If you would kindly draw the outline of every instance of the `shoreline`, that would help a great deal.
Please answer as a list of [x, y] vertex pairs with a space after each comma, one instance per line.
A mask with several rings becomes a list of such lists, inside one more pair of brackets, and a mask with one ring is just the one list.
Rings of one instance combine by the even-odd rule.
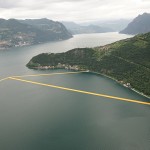
[[[91, 73], [103, 76], [108, 78], [114, 81], [120, 85], [131, 90], [144, 97], [150, 99], [150, 97], [147, 95], [146, 95], [139, 91], [131, 87], [132, 88], [127, 87], [122, 84], [116, 79], [110, 76], [97, 72], [96, 72], [89, 70], [81, 70], [81, 71], [85, 72], [83, 73], [88, 73], [86, 72]], [[30, 68], [28, 67], [30, 69], [38, 69], [43, 70], [47, 70], [51, 69], [49, 70], [54, 69], [59, 69], [61, 68], [49, 68], [45, 69], [47, 68], [41, 68], [43, 69], [35, 67]], [[62, 69], [67, 70], [80, 71], [80, 70], [79, 68], [79, 70], [71, 69], [72, 68], [68, 69], [63, 68]]]
[[55, 40], [42, 42], [28, 44], [26, 45], [20, 45], [8, 47], [2, 47], [1, 46], [0, 51], [3, 50], [8, 50], [14, 48], [19, 48], [31, 46], [34, 46], [42, 44], [50, 43], [55, 42], [59, 42], [63, 41], [68, 40], [74, 37], [75, 36], [71, 35], [73, 36], [68, 38]]
[[[101, 75], [110, 79], [116, 82], [122, 86], [124, 87], [126, 87], [122, 84], [117, 80], [114, 78], [98, 72], [89, 71], [89, 73], [93, 73], [99, 75]], [[150, 97], [147, 95], [146, 95], [139, 91], [133, 88], [129, 88], [127, 87], [125, 88], [127, 88], [137, 93], [142, 96], [147, 98], [150, 99]]]

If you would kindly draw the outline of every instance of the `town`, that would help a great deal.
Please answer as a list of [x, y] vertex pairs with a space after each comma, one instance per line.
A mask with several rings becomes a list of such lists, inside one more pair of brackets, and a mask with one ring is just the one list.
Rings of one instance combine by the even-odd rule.
[[51, 69], [60, 69], [73, 70], [77, 71], [80, 70], [84, 70], [79, 67], [80, 66], [74, 65], [72, 66], [70, 65], [58, 63], [56, 66], [42, 66], [40, 65], [36, 67], [33, 67], [31, 68], [44, 70]]

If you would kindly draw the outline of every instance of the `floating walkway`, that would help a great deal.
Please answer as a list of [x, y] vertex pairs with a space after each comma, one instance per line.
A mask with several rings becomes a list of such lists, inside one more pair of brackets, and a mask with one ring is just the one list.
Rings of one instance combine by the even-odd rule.
[[134, 103], [145, 105], [150, 105], [150, 102], [142, 102], [144, 101], [130, 99], [118, 97], [107, 95], [102, 94], [98, 93], [90, 92], [82, 90], [80, 90], [69, 88], [64, 87], [60, 86], [52, 85], [53, 84], [48, 84], [37, 82], [32, 81], [28, 80], [20, 79], [23, 77], [29, 77], [44, 76], [60, 75], [65, 74], [72, 74], [83, 73], [84, 71], [82, 72], [66, 72], [58, 73], [44, 74], [40, 74], [28, 75], [18, 76], [8, 77], [0, 80], [0, 82], [4, 81], [5, 80], [13, 80], [22, 82], [27, 83], [38, 85], [48, 87], [59, 89], [68, 91], [80, 93], [90, 95], [101, 97], [112, 99], [118, 100], [121, 101], [129, 102]]
[[8, 79], [8, 77], [6, 78], [4, 78], [0, 80], [0, 82], [1, 82]]

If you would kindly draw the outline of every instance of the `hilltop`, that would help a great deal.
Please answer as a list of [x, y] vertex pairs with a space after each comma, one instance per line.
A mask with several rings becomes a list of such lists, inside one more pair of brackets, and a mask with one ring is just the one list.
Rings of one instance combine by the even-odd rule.
[[59, 68], [65, 68], [69, 69], [69, 68], [77, 70], [89, 70], [93, 72], [97, 72], [108, 76], [113, 78], [122, 84], [126, 84], [129, 83], [130, 87], [131, 87], [145, 94], [150, 96], [150, 86], [149, 88], [150, 82], [150, 60], [149, 62], [150, 54], [150, 33], [139, 35], [138, 35], [132, 38], [127, 39], [123, 40], [104, 46], [93, 48], [84, 48], [74, 49], [64, 53], [56, 53], [58, 54], [50, 53], [46, 53], [40, 54], [32, 58], [27, 65], [27, 67], [32, 68], [38, 69]]

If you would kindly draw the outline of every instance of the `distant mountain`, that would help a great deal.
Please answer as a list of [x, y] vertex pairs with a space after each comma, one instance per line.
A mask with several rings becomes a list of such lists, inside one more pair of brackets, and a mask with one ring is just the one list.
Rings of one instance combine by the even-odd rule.
[[135, 35], [133, 34], [138, 34], [150, 32], [150, 14], [146, 13], [145, 13], [141, 15], [140, 15], [137, 17], [130, 23], [129, 24], [125, 29], [120, 32], [121, 33], [127, 34], [131, 34]]
[[73, 34], [80, 34], [95, 33], [100, 33], [111, 32], [114, 31], [110, 28], [104, 27], [102, 27], [95, 25], [82, 26], [73, 22], [62, 22], [67, 29]]
[[59, 68], [68, 68], [76, 70], [89, 70], [92, 72], [96, 72], [101, 73], [110, 77], [116, 80], [121, 84], [129, 88], [135, 89], [149, 96], [150, 96], [150, 58], [150, 33], [139, 35], [132, 38], [119, 41], [114, 43], [99, 47], [93, 48], [86, 48], [74, 49], [64, 53], [48, 53], [40, 54], [32, 58], [27, 65], [27, 67], [32, 68], [38, 69]]
[[90, 25], [83, 28], [85, 28], [85, 33], [87, 30], [87, 33], [100, 33], [111, 32], [115, 31], [112, 29], [107, 27], [103, 27], [95, 25]]
[[[47, 19], [32, 20], [28, 20], [27, 19], [28, 23], [24, 23], [27, 21], [22, 21], [14, 19], [4, 20], [6, 19], [0, 19], [0, 49], [12, 47], [16, 47], [21, 46], [34, 44], [51, 41], [62, 40], [67, 39], [72, 37], [72, 36], [67, 30], [64, 25], [58, 22], [51, 21]], [[45, 26], [44, 21], [47, 21], [47, 23]], [[38, 25], [38, 21], [42, 23], [41, 24], [39, 23]]]
[[120, 31], [124, 29], [126, 26], [127, 28], [127, 26], [131, 21], [132, 20], [122, 19], [118, 19], [120, 20], [115, 20], [101, 21], [96, 21], [79, 24], [82, 26], [87, 26], [91, 24], [104, 27], [110, 28], [114, 30], [115, 31]]

